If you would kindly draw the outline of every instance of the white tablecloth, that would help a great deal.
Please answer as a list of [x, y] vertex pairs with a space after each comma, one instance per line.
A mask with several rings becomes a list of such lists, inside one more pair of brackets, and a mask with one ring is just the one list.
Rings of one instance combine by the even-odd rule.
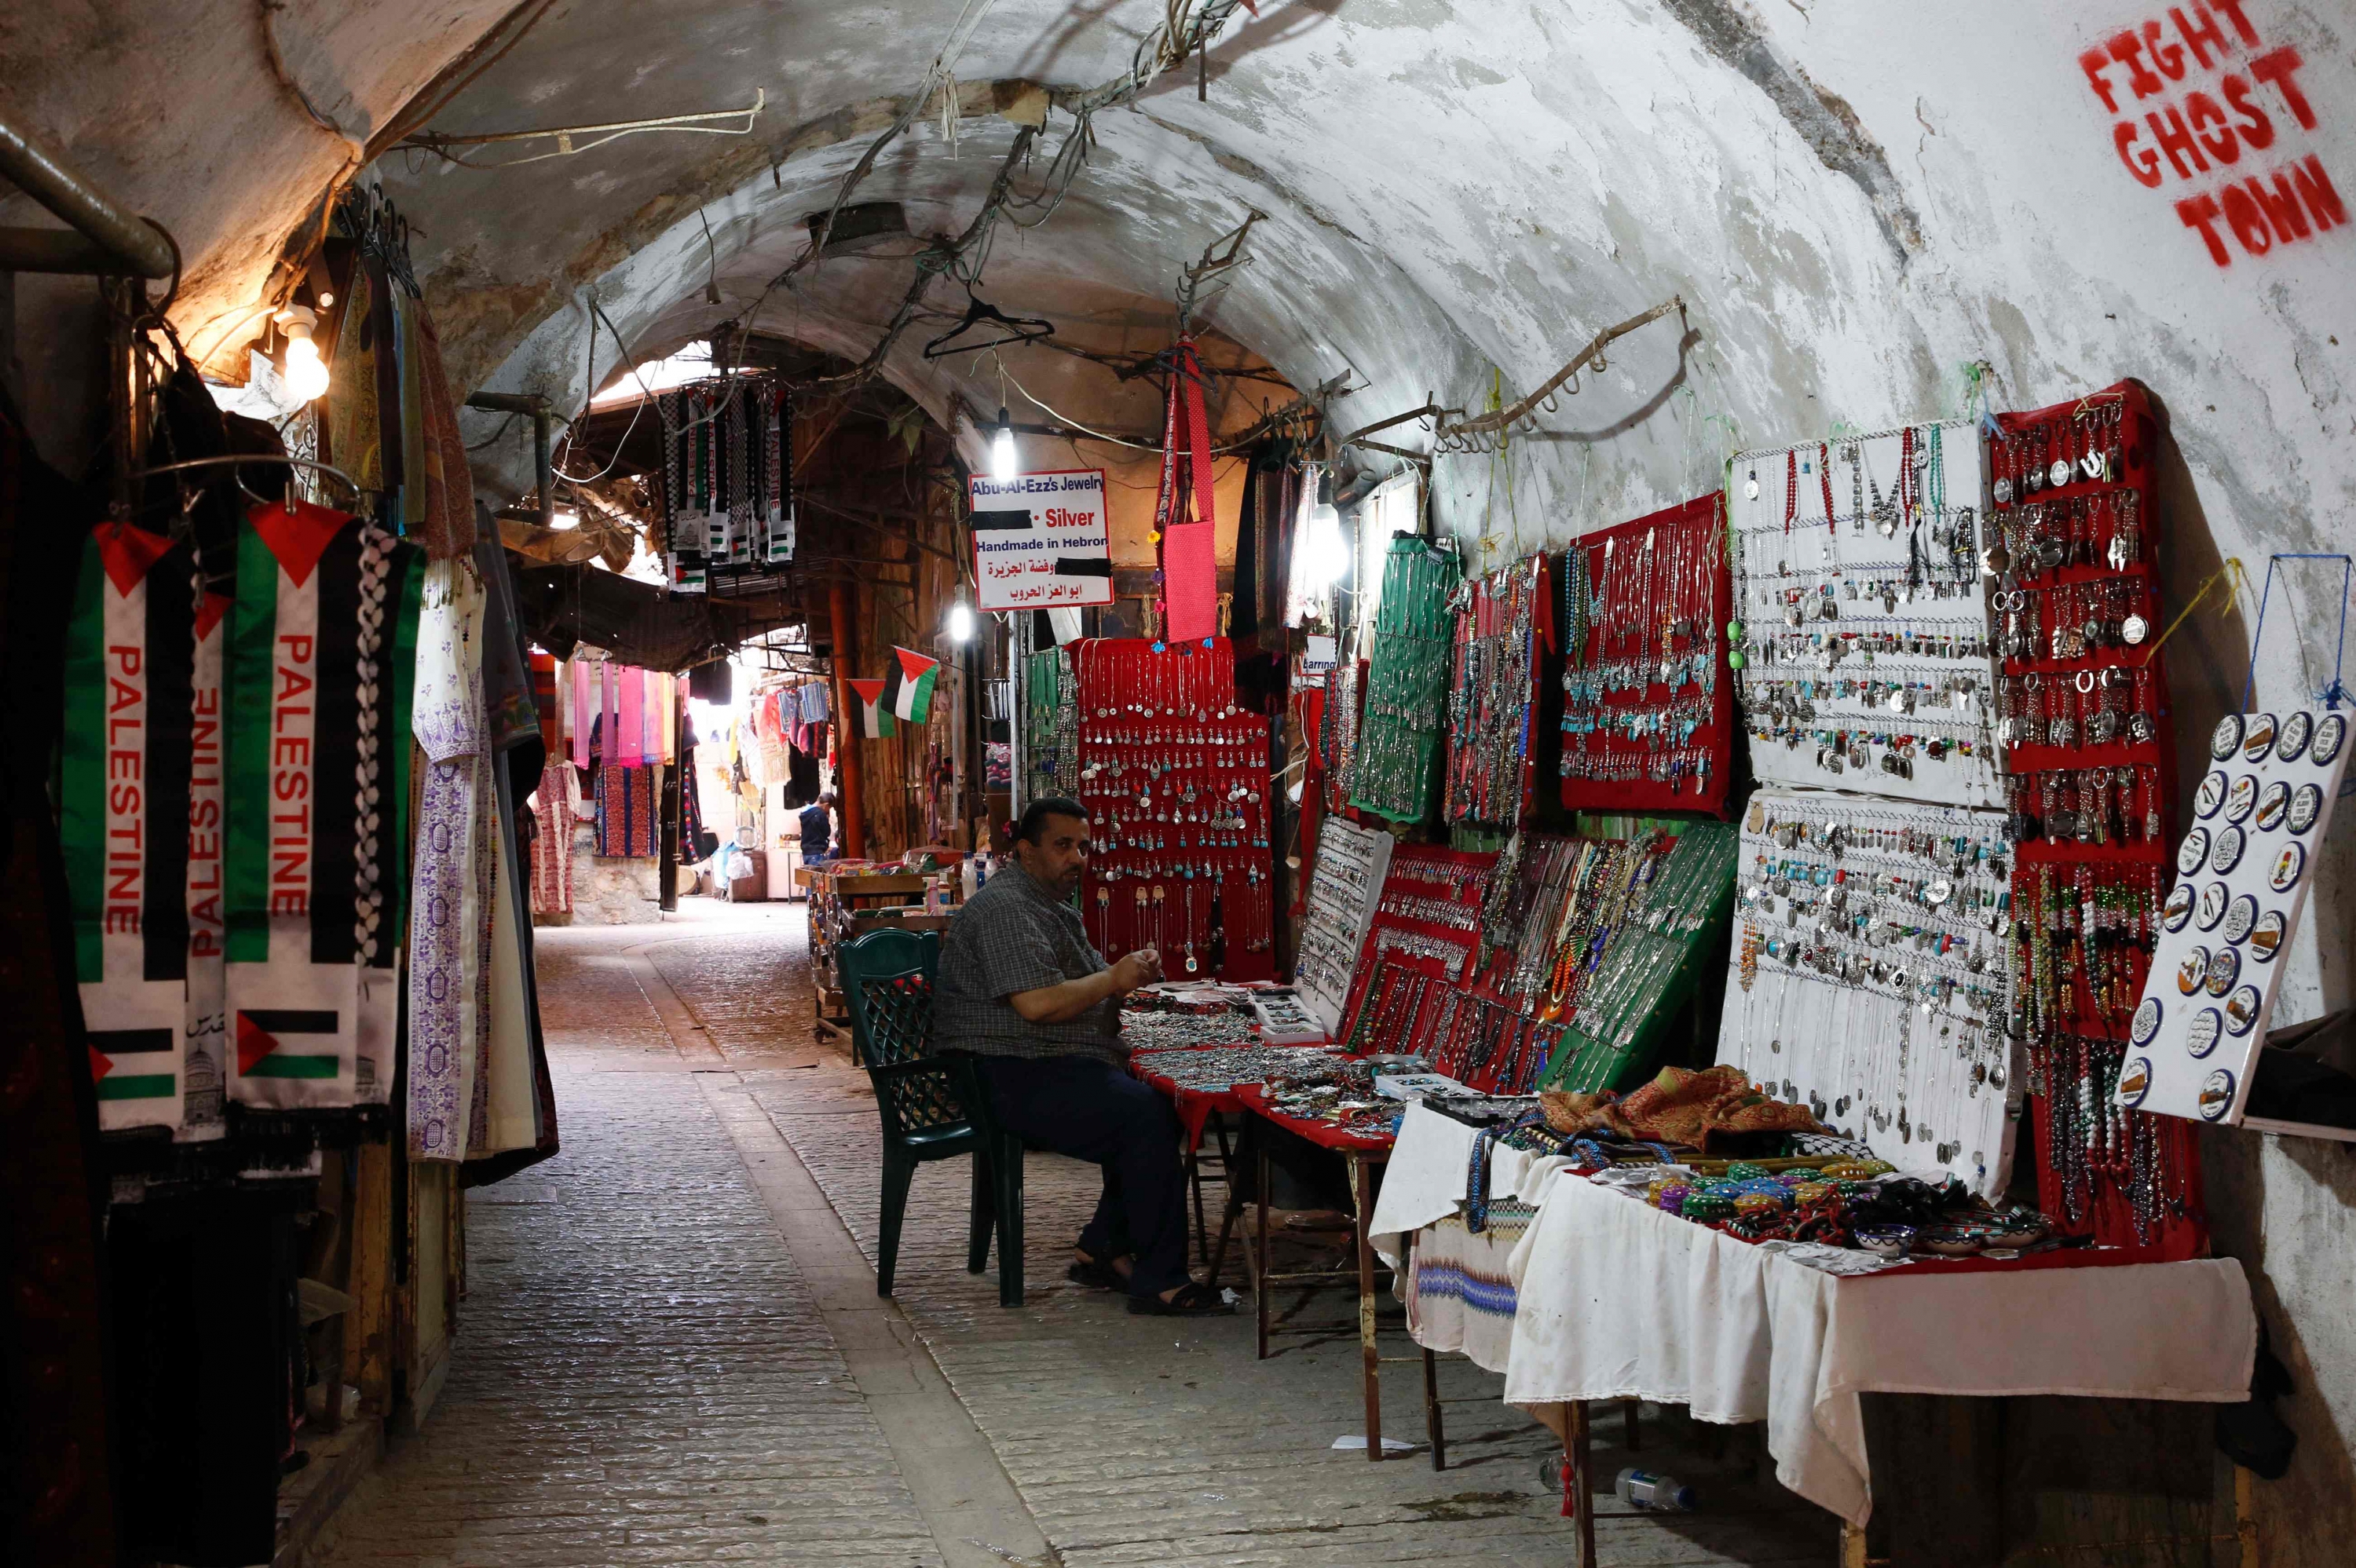
[[[1476, 1133], [1474, 1128], [1411, 1102], [1404, 1113], [1399, 1134], [1385, 1170], [1369, 1231], [1372, 1245], [1395, 1270], [1400, 1265], [1407, 1234], [1456, 1212], [1466, 1196], [1470, 1157]], [[1516, 1199], [1536, 1205], [1557, 1173], [1568, 1167], [1568, 1161], [1501, 1146], [1493, 1148], [1490, 1159], [1491, 1197]]]
[[[1780, 1481], [1801, 1495], [1861, 1525], [1872, 1506], [1859, 1395], [1870, 1392], [1987, 1396], [2051, 1394], [2235, 1403], [2247, 1397], [2257, 1327], [2242, 1266], [2233, 1261], [1838, 1276], [1802, 1265], [1567, 1173], [1567, 1162], [1500, 1147], [1491, 1155], [1491, 1194], [1534, 1203], [1539, 1211], [1507, 1264], [1515, 1298], [1505, 1398], [1558, 1427], [1561, 1404], [1634, 1396], [1689, 1406], [1695, 1418], [1723, 1424], [1765, 1421]], [[1464, 1197], [1473, 1129], [1413, 1104], [1406, 1112], [1370, 1227], [1374, 1245], [1396, 1266], [1408, 1233], [1457, 1212]]]
[[1722, 1424], [1766, 1420], [1769, 1448], [1784, 1486], [1859, 1525], [1869, 1516], [1871, 1497], [1859, 1396], [1867, 1392], [1985, 1396], [2046, 1394], [2233, 1403], [2246, 1399], [2257, 1331], [2244, 1274], [2233, 1261], [1837, 1276], [1798, 1264], [1572, 1176], [1550, 1182], [1538, 1215], [1510, 1263], [1517, 1303], [1505, 1398], [1557, 1424], [1554, 1405], [1633, 1396], [1688, 1405], [1696, 1418]]

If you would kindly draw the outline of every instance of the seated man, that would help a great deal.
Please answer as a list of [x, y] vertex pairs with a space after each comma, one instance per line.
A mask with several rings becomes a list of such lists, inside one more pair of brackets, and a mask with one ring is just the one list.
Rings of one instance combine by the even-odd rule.
[[1087, 856], [1087, 808], [1073, 799], [1049, 798], [1032, 802], [1017, 825], [1013, 857], [958, 912], [943, 940], [935, 986], [934, 1039], [937, 1050], [972, 1051], [999, 1123], [1023, 1141], [1101, 1166], [1105, 1188], [1094, 1218], [1081, 1233], [1069, 1278], [1102, 1288], [1125, 1288], [1131, 1313], [1197, 1317], [1228, 1310], [1221, 1296], [1192, 1279], [1184, 1267], [1187, 1240], [1179, 1121], [1162, 1095], [1128, 1073], [1119, 1019], [1119, 998], [1161, 976], [1158, 955], [1147, 948], [1108, 966], [1090, 944], [1074, 899]]

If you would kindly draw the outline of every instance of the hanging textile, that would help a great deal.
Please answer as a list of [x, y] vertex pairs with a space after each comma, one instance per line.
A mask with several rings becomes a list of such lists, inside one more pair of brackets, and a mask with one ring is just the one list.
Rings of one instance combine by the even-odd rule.
[[464, 563], [440, 561], [429, 568], [417, 661], [416, 738], [426, 762], [411, 907], [407, 1129], [412, 1158], [463, 1159], [480, 1064], [483, 1011], [491, 940], [493, 782], [483, 710], [480, 660], [484, 594], [471, 570]]
[[[184, 1015], [183, 1119], [176, 1137], [181, 1141], [206, 1141], [224, 1135], [228, 1050], [227, 1019], [223, 1009], [226, 935], [224, 819], [226, 809], [224, 651], [233, 600], [227, 594], [207, 591], [198, 596], [193, 626], [187, 910], [188, 925], [188, 967]], [[391, 734], [407, 735], [407, 711], [396, 706]]]
[[224, 1001], [230, 1051], [230, 1096], [242, 1104], [285, 1108], [380, 1103], [388, 1090], [396, 1004], [386, 893], [406, 826], [386, 802], [405, 800], [407, 742], [402, 723], [398, 648], [410, 640], [421, 555], [380, 529], [338, 512], [301, 503], [254, 507], [240, 533], [234, 611], [225, 655], [228, 730]]
[[574, 766], [586, 770], [591, 764], [590, 742], [597, 711], [593, 660], [576, 658], [570, 661], [571, 711], [568, 718], [572, 761]]
[[655, 774], [652, 767], [625, 767], [610, 765], [599, 769], [596, 784], [596, 855], [610, 858], [653, 858], [658, 854]]
[[66, 648], [66, 715], [60, 778], [60, 832], [72, 879], [75, 958], [102, 1128], [181, 1125], [189, 932], [187, 907], [192, 704], [189, 654], [194, 644], [192, 563], [186, 549], [157, 534], [117, 522], [91, 529], [83, 549]]
[[893, 658], [886, 671], [884, 699], [897, 720], [920, 726], [929, 722], [932, 701], [940, 661], [895, 645], [892, 649]]
[[611, 671], [616, 685], [616, 722], [607, 730], [604, 761], [610, 765], [635, 767], [644, 763], [644, 684], [641, 672], [633, 667], [623, 667]]
[[535, 652], [530, 655], [530, 676], [534, 710], [545, 755], [552, 760], [560, 754], [562, 731], [558, 696], [559, 681], [558, 663], [552, 655]]
[[1156, 508], [1155, 530], [1159, 538], [1163, 591], [1163, 637], [1182, 642], [1217, 636], [1214, 491], [1209, 434], [1202, 397], [1203, 370], [1191, 336], [1182, 336], [1171, 355], [1162, 467]]
[[575, 816], [573, 809], [574, 773], [563, 758], [552, 753], [541, 777], [535, 800], [539, 836], [531, 861], [531, 912], [538, 914], [570, 913], [573, 908], [572, 843]]
[[[406, 314], [413, 324], [418, 443], [414, 449], [418, 495], [413, 541], [423, 547], [431, 560], [467, 553], [477, 546], [477, 531], [471, 475], [437, 334], [421, 302], [408, 301]], [[488, 537], [495, 547], [498, 539], [495, 527]]]

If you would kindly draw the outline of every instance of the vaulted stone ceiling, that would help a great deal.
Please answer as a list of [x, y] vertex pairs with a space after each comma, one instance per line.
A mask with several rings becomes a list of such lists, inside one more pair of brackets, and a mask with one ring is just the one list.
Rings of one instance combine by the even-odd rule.
[[[2298, 0], [2189, 7], [2215, 38], [2187, 48], [2165, 5], [1890, 5], [1869, 0], [1258, 0], [1208, 50], [1206, 100], [1191, 62], [1096, 122], [1097, 144], [1065, 207], [1036, 229], [1001, 228], [982, 293], [1012, 314], [1046, 314], [1087, 347], [1137, 350], [1167, 339], [1174, 280], [1203, 246], [1258, 208], [1248, 265], [1205, 316], [1210, 329], [1305, 389], [1350, 374], [1332, 417], [1344, 429], [1437, 400], [1470, 409], [1536, 386], [1600, 325], [1678, 295], [1687, 313], [1631, 336], [1505, 453], [1440, 457], [1433, 484], [1445, 526], [1528, 544], [1707, 486], [1729, 447], [1955, 411], [1966, 363], [1989, 361], [1997, 404], [2024, 407], [2138, 374], [2175, 413], [2193, 516], [2220, 555], [2323, 545], [2350, 532], [2351, 235], [2340, 228], [2254, 252], [2225, 206], [2209, 226], [2228, 265], [2176, 204], [2312, 157], [2355, 193], [2356, 42], [2342, 5]], [[414, 252], [462, 380], [579, 399], [590, 287], [635, 348], [651, 355], [746, 311], [806, 240], [802, 222], [926, 69], [960, 14], [957, 3], [509, 1], [189, 0], [166, 7], [88, 0], [75, 7], [14, 7], [0, 24], [0, 102], [180, 238], [190, 268], [176, 318], [196, 349], [229, 364], [284, 251], [300, 251], [329, 180], [416, 112], [421, 90], [487, 36], [504, 49], [426, 124], [460, 134], [705, 112], [767, 101], [750, 137], [656, 133], [502, 171], [459, 168], [419, 152], [378, 156], [372, 174], [415, 225]], [[903, 200], [919, 235], [969, 221], [1016, 127], [989, 112], [991, 83], [1036, 82], [1063, 94], [1116, 77], [1163, 11], [1157, 0], [996, 0], [955, 64], [969, 108], [954, 155], [930, 115], [884, 155], [860, 197]], [[751, 324], [858, 357], [907, 283], [905, 261], [836, 259], [768, 296]], [[1080, 359], [1028, 347], [1005, 356], [1009, 372], [1066, 413], [1131, 431], [1155, 422], [1151, 391]], [[2229, 98], [2228, 72], [2265, 125], [2233, 143], [2235, 165], [2172, 171], [2158, 113]], [[945, 420], [958, 397], [994, 411], [1001, 388], [991, 360], [920, 358], [923, 324], [890, 357], [890, 377]], [[1052, 111], [1032, 180], [1072, 123]], [[485, 164], [547, 148], [509, 143], [467, 153]], [[944, 280], [930, 303], [954, 312], [963, 293]]]

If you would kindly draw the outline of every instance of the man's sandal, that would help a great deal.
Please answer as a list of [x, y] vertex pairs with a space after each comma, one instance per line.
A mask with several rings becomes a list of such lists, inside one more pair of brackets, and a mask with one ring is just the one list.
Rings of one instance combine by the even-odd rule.
[[1118, 1290], [1126, 1288], [1127, 1282], [1108, 1262], [1091, 1258], [1084, 1258], [1070, 1264], [1066, 1272], [1066, 1277], [1073, 1283], [1096, 1290]]
[[1231, 1314], [1235, 1309], [1220, 1293], [1191, 1279], [1179, 1288], [1172, 1298], [1166, 1301], [1156, 1295], [1131, 1295], [1127, 1308], [1131, 1314], [1191, 1317]]

